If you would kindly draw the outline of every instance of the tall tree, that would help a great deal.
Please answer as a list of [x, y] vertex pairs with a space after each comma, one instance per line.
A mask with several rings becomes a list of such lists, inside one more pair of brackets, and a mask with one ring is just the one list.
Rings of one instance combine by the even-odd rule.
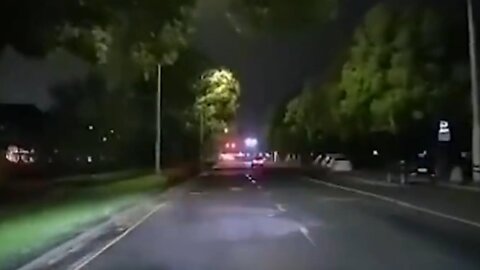
[[228, 127], [234, 119], [239, 105], [240, 88], [240, 84], [231, 71], [224, 69], [212, 69], [204, 73], [201, 77], [196, 86], [197, 92], [196, 107], [199, 115], [210, 133], [217, 133]]
[[190, 0], [174, 1], [176, 0], [158, 1], [151, 0], [133, 1], [91, 0], [82, 4], [78, 10], [90, 15], [87, 19], [88, 24], [67, 21], [59, 27], [59, 42], [75, 52], [100, 65], [105, 71], [113, 88], [130, 84], [137, 78], [142, 76], [147, 80], [155, 77], [155, 68], [158, 63], [167, 64], [173, 64], [178, 58], [179, 50], [186, 47], [188, 35], [192, 33], [193, 29], [191, 23], [194, 1]]
[[[433, 141], [439, 119], [449, 119], [454, 126], [468, 127], [463, 120], [468, 114], [468, 79], [466, 55], [459, 52], [458, 46], [465, 47], [464, 42], [458, 42], [465, 34], [461, 26], [453, 20], [441, 19], [445, 15], [424, 6], [412, 6], [400, 9], [391, 4], [378, 4], [367, 13], [363, 22], [355, 32], [347, 60], [341, 69], [339, 78], [333, 78], [329, 83], [317, 86], [308, 84], [300, 95], [293, 99], [285, 110], [284, 125], [294, 131], [313, 148], [324, 148], [326, 141], [334, 145], [341, 140], [349, 151], [362, 151], [375, 145], [383, 149], [395, 151], [391, 146], [397, 145], [405, 149], [425, 146]], [[463, 134], [459, 129], [454, 133]], [[458, 108], [452, 112], [452, 106]]]
[[288, 29], [296, 30], [300, 27], [309, 26], [326, 22], [335, 16], [338, 8], [339, 0], [298, 0], [294, 1], [286, 0], [232, 0], [230, 6], [229, 18], [241, 29], [244, 28], [258, 30], [258, 29], [265, 30]]
[[[6, 0], [0, 2], [0, 10], [4, 13], [0, 17], [2, 21], [1, 26], [5, 28], [4, 34], [0, 40], [0, 46], [10, 44], [23, 52], [41, 54], [46, 52], [53, 46], [61, 44], [67, 45], [88, 59], [93, 60], [100, 58], [105, 51], [107, 43], [116, 42], [123, 38], [123, 42], [129, 42], [133, 46], [141, 42], [147, 43], [161, 36], [165, 49], [172, 45], [171, 33], [178, 32], [185, 21], [191, 14], [191, 9], [195, 2], [191, 0], [172, 1], [174, 0], [158, 1], [149, 0], [133, 1], [95, 0], [69, 1], [55, 0], [48, 1], [22, 0]], [[114, 31], [122, 32], [123, 36], [112, 35]]]
[[450, 62], [448, 37], [442, 29], [446, 28], [436, 13], [431, 10], [420, 8], [397, 11], [385, 5], [379, 5], [370, 11], [366, 17], [365, 22], [356, 32], [350, 58], [343, 68], [340, 89], [344, 96], [341, 101], [341, 111], [345, 122], [353, 124], [355, 133], [378, 131], [385, 131], [395, 134], [412, 123], [424, 119], [438, 110], [438, 106], [448, 92], [459, 85], [452, 79], [454, 63]]

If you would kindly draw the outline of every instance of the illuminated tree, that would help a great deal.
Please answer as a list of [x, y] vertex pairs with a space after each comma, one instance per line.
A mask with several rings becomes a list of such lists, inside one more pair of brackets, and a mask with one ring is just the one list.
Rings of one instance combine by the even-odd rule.
[[237, 110], [239, 105], [240, 87], [239, 81], [236, 79], [231, 71], [224, 69], [213, 69], [204, 73], [196, 85], [197, 97], [195, 104], [196, 109], [199, 116], [202, 120], [206, 128], [210, 132], [215, 133], [220, 132], [227, 128], [236, 115]]

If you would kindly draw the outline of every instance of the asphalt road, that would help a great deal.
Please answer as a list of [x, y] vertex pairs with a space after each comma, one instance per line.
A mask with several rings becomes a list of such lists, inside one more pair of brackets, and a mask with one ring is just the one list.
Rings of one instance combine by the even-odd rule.
[[199, 177], [183, 187], [156, 212], [127, 235], [87, 264], [83, 269], [123, 269], [190, 270], [203, 269], [207, 270], [264, 269], [280, 270], [287, 269], [454, 269], [480, 269], [480, 229], [415, 211], [373, 198], [334, 188], [310, 181], [295, 171], [279, 170], [256, 172], [246, 171], [220, 171]]

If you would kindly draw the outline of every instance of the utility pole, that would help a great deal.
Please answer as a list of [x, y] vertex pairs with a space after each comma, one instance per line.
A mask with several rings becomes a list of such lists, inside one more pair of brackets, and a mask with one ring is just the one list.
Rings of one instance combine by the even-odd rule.
[[474, 14], [473, 9], [474, 9], [472, 0], [467, 0], [468, 23], [469, 31], [469, 48], [470, 56], [471, 78], [471, 88], [472, 110], [473, 117], [472, 122], [472, 152], [473, 174], [473, 180], [476, 182], [480, 182], [480, 113], [478, 85], [477, 59], [476, 52], [476, 31]]
[[158, 73], [157, 77], [158, 81], [157, 88], [157, 96], [156, 117], [156, 139], [155, 160], [155, 171], [158, 175], [161, 171], [161, 86], [162, 68], [161, 64], [158, 64]]
[[199, 137], [200, 135], [199, 140], [200, 144], [199, 147], [199, 151], [200, 161], [203, 162], [203, 156], [204, 132], [204, 119], [203, 114], [200, 110], [199, 117]]

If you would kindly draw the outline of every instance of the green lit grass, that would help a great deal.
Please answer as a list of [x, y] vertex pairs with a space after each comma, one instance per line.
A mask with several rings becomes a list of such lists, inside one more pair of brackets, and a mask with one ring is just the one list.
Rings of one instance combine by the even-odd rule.
[[87, 224], [106, 218], [113, 213], [140, 200], [152, 192], [161, 191], [164, 187], [164, 180], [157, 176], [147, 176], [100, 186], [76, 188], [70, 187], [61, 190], [63, 197], [42, 202], [39, 206], [26, 205], [22, 208], [18, 208], [13, 212], [0, 221], [0, 262], [7, 262], [13, 259], [27, 256], [53, 244], [63, 237], [82, 231]]

